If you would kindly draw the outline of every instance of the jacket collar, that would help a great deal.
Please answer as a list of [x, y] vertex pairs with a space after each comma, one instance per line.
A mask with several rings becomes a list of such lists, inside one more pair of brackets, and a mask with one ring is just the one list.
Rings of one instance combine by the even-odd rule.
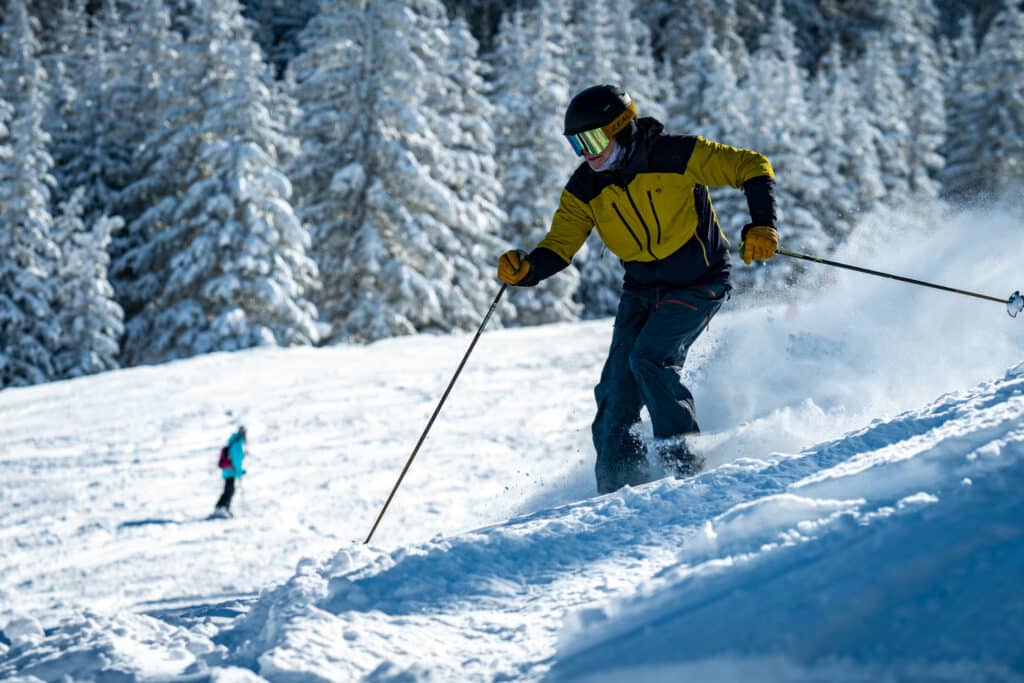
[[587, 166], [587, 170], [595, 177], [604, 177], [621, 186], [625, 186], [639, 173], [647, 169], [650, 152], [665, 130], [662, 123], [651, 117], [637, 118], [637, 131], [625, 158], [620, 162], [617, 168], [602, 172], [595, 172]]
[[650, 152], [657, 140], [664, 131], [664, 124], [651, 117], [644, 117], [637, 120], [637, 132], [628, 155], [620, 167], [623, 173], [632, 176], [646, 167]]

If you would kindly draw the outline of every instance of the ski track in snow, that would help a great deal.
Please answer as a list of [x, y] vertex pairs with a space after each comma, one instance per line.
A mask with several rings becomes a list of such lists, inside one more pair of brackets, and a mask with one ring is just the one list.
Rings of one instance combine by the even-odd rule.
[[[289, 372], [299, 374], [276, 383], [265, 377], [284, 356], [278, 351], [258, 352], [238, 369], [244, 377], [224, 383], [232, 357], [225, 355], [177, 365], [178, 370], [158, 376], [150, 369], [114, 373], [90, 380], [89, 392], [104, 398], [83, 403], [69, 382], [41, 400], [64, 419], [51, 425], [52, 414], [42, 413], [39, 423], [17, 410], [3, 421], [18, 436], [5, 435], [1, 457], [11, 502], [4, 506], [5, 561], [0, 577], [31, 601], [26, 608], [58, 608], [72, 599], [90, 598], [90, 587], [107, 596], [125, 553], [153, 558], [155, 572], [117, 600], [122, 606], [206, 584], [221, 592], [254, 590], [253, 579], [287, 578], [279, 567], [271, 578], [261, 566], [266, 553], [239, 553], [233, 533], [244, 533], [253, 547], [293, 539], [279, 554], [292, 566], [311, 551], [310, 541], [328, 549], [362, 538], [436, 401], [437, 393], [413, 387], [442, 386], [457, 351], [456, 345], [439, 338], [423, 345], [436, 348], [435, 362], [423, 363], [407, 352], [382, 350], [376, 355], [351, 348], [328, 354], [306, 351], [308, 364], [288, 362]], [[454, 395], [417, 464], [422, 482], [439, 456], [435, 444], [457, 444], [443, 463], [470, 455], [477, 461], [465, 476], [482, 487], [465, 504], [493, 497], [510, 484], [525, 488], [531, 474], [512, 471], [506, 442], [525, 421], [508, 411], [510, 433], [467, 442], [465, 434], [489, 432], [470, 416], [478, 411], [471, 403]], [[230, 430], [226, 409], [242, 418], [259, 416], [252, 445], [251, 471], [235, 500], [242, 519], [227, 522], [205, 521], [221, 488], [214, 455]], [[452, 510], [441, 491], [431, 492], [420, 509], [397, 500], [378, 536], [393, 543], [422, 534], [423, 520], [410, 524], [404, 515], [424, 515], [439, 529], [497, 521], [506, 510], [491, 508], [495, 516]], [[499, 400], [506, 387], [494, 383], [475, 398], [486, 401]], [[416, 500], [415, 480], [410, 476], [405, 501]], [[463, 494], [469, 481], [454, 481], [449, 488]], [[163, 570], [168, 561], [178, 565], [174, 576]], [[73, 436], [69, 432], [80, 425], [95, 425]], [[382, 383], [381, 359], [391, 365]], [[224, 557], [223, 564], [205, 561], [208, 555]], [[489, 370], [477, 362], [477, 380]], [[474, 371], [467, 371], [464, 381], [473, 382]], [[344, 371], [345, 381], [331, 386]]]
[[[1016, 588], [1024, 569], [1021, 487], [1024, 483], [1024, 326], [990, 306], [924, 291], [838, 274], [823, 282], [824, 297], [780, 304], [732, 301], [691, 351], [684, 374], [695, 390], [709, 470], [692, 480], [668, 479], [594, 498], [590, 436], [592, 395], [611, 331], [610, 320], [488, 332], [483, 336], [369, 547], [363, 540], [467, 346], [469, 335], [394, 339], [363, 347], [247, 350], [0, 393], [0, 679], [289, 681], [696, 680], [1024, 680], [1019, 642], [1024, 606]], [[932, 279], [1002, 291], [1019, 276], [1011, 265], [986, 261], [987, 244], [963, 240], [981, 219], [969, 217], [930, 237]], [[234, 520], [206, 520], [222, 485], [215, 466], [217, 450], [239, 420], [249, 427], [251, 453]], [[982, 216], [994, 241], [1018, 239], [1015, 216]], [[896, 244], [880, 267], [918, 275], [922, 265]], [[839, 258], [865, 262], [853, 250]]]
[[[923, 537], [933, 561], [918, 553], [888, 554], [889, 564], [874, 581], [896, 585], [910, 595], [916, 583], [948, 568], [946, 557], [983, 563], [1005, 543], [1020, 539], [1022, 503], [1005, 491], [1004, 470], [1013, 468], [1019, 484], [1024, 454], [1024, 367], [970, 393], [955, 395], [796, 454], [729, 463], [689, 481], [664, 480], [603, 497], [566, 504], [451, 537], [439, 537], [393, 550], [357, 545], [320, 560], [302, 560], [290, 580], [256, 598], [109, 617], [88, 612], [55, 629], [35, 650], [27, 650], [24, 671], [49, 681], [60, 672], [97, 670], [103, 654], [125, 666], [134, 662], [149, 675], [173, 674], [182, 660], [199, 659], [207, 666], [258, 670], [267, 680], [385, 680], [407, 676], [412, 680], [566, 680], [628, 662], [623, 648], [650, 667], [663, 663], [669, 648], [651, 633], [701, 630], [689, 636], [713, 643], [687, 671], [723, 672], [706, 660], [735, 644], [735, 622], [708, 625], [750, 609], [738, 595], [761, 593], [796, 573], [806, 582], [801, 591], [783, 590], [781, 596], [805, 595], [803, 609], [815, 610], [821, 600], [841, 603], [843, 618], [830, 625], [809, 618], [803, 650], [828, 649], [839, 636], [850, 638], [849, 611], [860, 611], [872, 628], [881, 628], [879, 611], [891, 615], [888, 598], [874, 605], [862, 587], [864, 563], [815, 577], [815, 567], [842, 555], [845, 547], [877, 543], [865, 530], [985, 488], [995, 489], [1005, 502], [995, 511], [986, 497], [987, 528], [974, 529], [969, 544], [949, 547], [943, 530], [963, 512], [963, 504], [924, 522], [939, 527]], [[1007, 588], [1006, 613], [993, 615], [994, 605], [984, 605], [981, 615], [1014, 633], [1006, 617], [1020, 616], [1022, 603], [1011, 588], [1024, 559], [1019, 547], [999, 571]], [[995, 665], [961, 664], [960, 673], [1012, 680], [1012, 673]], [[746, 627], [765, 652], [779, 652], [773, 630]], [[902, 537], [895, 547], [914, 542], [922, 525], [888, 532]], [[848, 665], [811, 672], [829, 679], [850, 678]], [[568, 616], [570, 625], [559, 660], [552, 653]], [[768, 671], [795, 673], [791, 662], [772, 662]], [[723, 567], [764, 564], [737, 577]], [[705, 616], [709, 603], [730, 602], [730, 609]], [[747, 614], [738, 623], [755, 624], [771, 615]], [[960, 526], [979, 524], [978, 514], [959, 520]], [[82, 652], [83, 669], [75, 670], [75, 650]], [[1002, 644], [1016, 652], [1015, 637]], [[911, 674], [938, 673], [917, 667]]]
[[[942, 491], [947, 468], [934, 467], [935, 480], [922, 479], [916, 456], [963, 460], [963, 453], [985, 452], [995, 442], [1008, 441], [1018, 458], [1021, 454], [1024, 379], [1016, 378], [1007, 387], [967, 402], [940, 403], [919, 414], [906, 415], [798, 455], [728, 465], [686, 482], [668, 480], [510, 521], [502, 525], [369, 558], [345, 551], [321, 566], [304, 566], [292, 582], [302, 584], [301, 598], [292, 584], [263, 599], [226, 639], [234, 643], [262, 630], [276, 607], [291, 614], [271, 629], [309, 634], [314, 617], [334, 634], [321, 643], [279, 641], [255, 662], [261, 671], [301, 671], [333, 680], [354, 679], [366, 673], [358, 653], [379, 651], [385, 644], [365, 642], [362, 634], [392, 631], [365, 623], [382, 619], [402, 625], [403, 644], [387, 643], [390, 668], [428, 671], [442, 679], [528, 679], [544, 669], [550, 656], [535, 644], [553, 641], [567, 611], [584, 608], [603, 597], [633, 596], [637, 577], [660, 577], [648, 591], [659, 591], [668, 577], [693, 575], [693, 566], [763, 553], [765, 539], [792, 533], [825, 535], [809, 525], [838, 525], [839, 545], [849, 541], [849, 526], [898, 510], [937, 503], [934, 494], [906, 490], [907, 484]], [[708, 548], [706, 519], [735, 538]], [[603, 665], [612, 669], [622, 654], [613, 648]], [[1005, 461], [964, 468], [976, 476], [979, 469], [1005, 466]], [[651, 629], [640, 630], [631, 646], [642, 647]], [[587, 667], [593, 669], [593, 656], [604, 644], [587, 647]], [[518, 603], [511, 623], [505, 606], [511, 598]], [[704, 587], [691, 599], [699, 603], [710, 600]], [[990, 550], [998, 536], [975, 543]], [[915, 476], [901, 476], [904, 460]], [[976, 434], [978, 420], [993, 423]], [[725, 594], [738, 588], [727, 580]], [[402, 651], [415, 653], [402, 664]], [[656, 618], [647, 610], [644, 625]], [[489, 658], [478, 658], [480, 652], [495, 653]], [[523, 663], [508, 669], [508, 660]], [[983, 412], [993, 402], [992, 416]]]

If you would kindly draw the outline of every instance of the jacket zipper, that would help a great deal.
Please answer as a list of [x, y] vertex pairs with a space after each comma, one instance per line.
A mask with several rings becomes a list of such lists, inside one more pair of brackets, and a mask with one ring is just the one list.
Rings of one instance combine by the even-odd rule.
[[662, 231], [659, 218], [653, 201], [653, 197], [651, 191], [648, 189], [647, 194], [652, 212], [654, 216], [657, 228], [657, 244], [661, 245], [660, 244], [662, 240]]
[[[698, 186], [694, 188], [694, 195], [695, 209], [696, 211], [698, 198], [702, 198], [707, 205], [707, 215], [709, 223], [715, 223], [713, 216], [714, 212], [710, 198], [704, 186]], [[701, 212], [697, 210], [698, 220], [694, 232], [694, 236], [697, 240], [702, 250], [704, 260], [707, 267], [710, 267], [710, 262], [708, 257], [707, 248], [704, 241], [700, 236], [701, 220]], [[699, 192], [702, 188], [704, 192], [702, 196]], [[709, 240], [711, 229], [709, 224]]]
[[615, 203], [613, 201], [611, 205], [627, 230], [642, 251], [643, 248], [642, 243], [630, 226]]
[[700, 225], [698, 224], [695, 230], [694, 235], [699, 243], [701, 247], [706, 265], [710, 268], [710, 263], [708, 258], [707, 251], [704, 241], [700, 238], [699, 231]]
[[625, 193], [631, 205], [639, 219], [644, 230], [647, 240], [647, 252], [657, 261], [657, 257], [654, 253], [651, 246], [651, 235], [650, 231], [630, 193], [628, 187], [624, 187]]

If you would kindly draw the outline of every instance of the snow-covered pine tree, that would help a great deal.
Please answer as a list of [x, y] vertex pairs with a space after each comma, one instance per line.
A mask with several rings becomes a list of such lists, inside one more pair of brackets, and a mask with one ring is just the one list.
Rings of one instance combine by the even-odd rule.
[[[520, 10], [506, 12], [502, 19], [492, 60], [495, 79], [492, 95], [498, 179], [503, 188], [502, 206], [507, 216], [500, 235], [511, 244], [529, 250], [543, 238], [549, 227], [563, 186], [579, 160], [573, 156], [562, 134], [564, 112], [569, 100], [567, 49], [564, 39], [567, 11], [564, 0], [553, 0], [530, 11]], [[581, 307], [571, 300], [579, 284], [579, 273], [573, 264], [567, 269], [534, 289], [511, 289], [507, 298], [515, 310], [509, 317], [524, 325], [544, 323], [575, 318]]]
[[[637, 8], [653, 29], [652, 40], [656, 53], [666, 64], [677, 65], [704, 45], [709, 29], [716, 36], [715, 47], [729, 62], [737, 78], [741, 80], [745, 77], [748, 58], [746, 43], [739, 33], [739, 22], [735, 0], [665, 0], [659, 3], [647, 2], [638, 3]], [[758, 20], [754, 24], [760, 27], [766, 22]], [[755, 3], [741, 3], [745, 7], [752, 7]]]
[[88, 23], [84, 11], [84, 0], [69, 0], [59, 11], [55, 20], [58, 33], [63, 37], [62, 44], [58, 46], [49, 46], [44, 43], [41, 47], [41, 60], [47, 72], [50, 85], [50, 105], [44, 119], [44, 128], [51, 137], [49, 150], [54, 162], [53, 174], [57, 182], [51, 204], [56, 205], [64, 200], [64, 187], [68, 186], [63, 180], [63, 167], [72, 159], [77, 159], [81, 149], [81, 143], [77, 136], [74, 121], [82, 106], [80, 74], [86, 72], [87, 52], [91, 47], [87, 30]]
[[[132, 154], [128, 164], [120, 164], [112, 168], [114, 187], [124, 187], [145, 173], [145, 164], [150, 157], [138, 153], [157, 130], [170, 128], [166, 115], [169, 109], [176, 105], [179, 96], [175, 89], [180, 85], [182, 37], [172, 26], [170, 14], [164, 3], [147, 0], [118, 0], [123, 9], [120, 21], [107, 21], [111, 35], [106, 44], [122, 53], [119, 58], [109, 57], [113, 72], [106, 75], [108, 82], [105, 90], [110, 109], [123, 115], [113, 117], [110, 130]], [[126, 221], [138, 215], [138, 207], [128, 203]], [[140, 199], [144, 207], [150, 204], [145, 199], [130, 195], [126, 198]], [[132, 112], [132, 116], [124, 116], [123, 112]], [[104, 9], [109, 17], [113, 11]], [[120, 34], [127, 30], [126, 37]]]
[[297, 38], [300, 48], [289, 64], [286, 78], [300, 111], [294, 130], [301, 143], [300, 152], [287, 168], [294, 187], [294, 202], [300, 219], [309, 226], [313, 247], [311, 251], [321, 275], [322, 288], [314, 296], [322, 319], [333, 325], [347, 314], [339, 308], [345, 255], [352, 232], [349, 216], [358, 210], [358, 194], [361, 188], [355, 180], [363, 168], [357, 161], [366, 148], [364, 132], [367, 116], [358, 114], [358, 102], [364, 98], [363, 70], [366, 66], [359, 44], [346, 36], [363, 21], [362, 10], [349, 1], [339, 1], [323, 4], [322, 11], [307, 24]]
[[[444, 27], [448, 41], [447, 55], [443, 60], [446, 88], [442, 91], [430, 91], [425, 103], [429, 111], [437, 113], [435, 127], [450, 154], [449, 160], [433, 168], [435, 176], [455, 194], [459, 202], [466, 207], [460, 219], [470, 231], [481, 227], [491, 239], [498, 236], [500, 225], [508, 218], [499, 206], [503, 188], [498, 180], [495, 134], [491, 123], [494, 119], [494, 108], [488, 97], [490, 87], [485, 80], [486, 66], [478, 56], [478, 44], [465, 20], [456, 18]], [[473, 264], [462, 262], [463, 254], [451, 254], [457, 270], [473, 270]], [[487, 265], [496, 265], [496, 258], [492, 254]]]
[[[630, 15], [624, 12], [620, 15], [617, 5], [613, 8], [611, 0], [573, 0], [569, 15], [568, 32], [571, 36], [567, 44], [568, 54], [570, 97], [585, 88], [596, 84], [609, 83], [626, 86], [617, 82], [619, 76], [617, 65], [619, 46], [614, 45], [613, 24]], [[625, 4], [631, 8], [633, 4], [631, 0], [626, 0]]]
[[922, 34], [912, 49], [908, 69], [910, 80], [908, 95], [910, 136], [908, 141], [907, 158], [910, 173], [909, 188], [911, 195], [917, 198], [935, 198], [941, 189], [939, 180], [945, 161], [941, 153], [944, 147], [946, 119], [945, 102], [946, 77], [941, 72], [940, 56], [934, 40], [929, 36]]
[[892, 47], [894, 60], [898, 65], [901, 75], [908, 79], [913, 77], [913, 64], [917, 57], [915, 54], [924, 42], [929, 42], [936, 50], [942, 33], [952, 28], [944, 22], [944, 16], [952, 16], [960, 11], [948, 6], [940, 8], [945, 0], [879, 0], [879, 6], [876, 12], [881, 21], [881, 32], [887, 36]]
[[84, 195], [77, 203], [82, 207], [84, 223], [91, 224], [111, 210], [116, 193], [128, 179], [131, 151], [128, 131], [137, 112], [129, 116], [114, 107], [112, 93], [124, 84], [122, 73], [124, 65], [123, 49], [127, 40], [116, 5], [112, 0], [105, 0], [102, 13], [92, 17], [87, 13], [85, 0], [71, 0], [59, 13], [57, 32], [66, 40], [48, 57], [55, 94], [53, 123], [50, 128], [57, 186], [53, 203], [58, 206], [68, 200], [72, 192], [82, 188]]
[[[641, 107], [639, 116], [651, 116], [663, 122], [667, 119], [665, 103], [673, 93], [672, 83], [661, 80], [653, 54], [650, 31], [644, 22], [635, 17], [635, 4], [632, 0], [613, 4], [619, 18], [611, 24], [609, 49], [613, 51], [614, 81], [622, 86]], [[576, 40], [580, 40], [585, 36], [578, 34]]]
[[1024, 181], [1024, 82], [1019, 75], [1024, 72], [1024, 13], [1013, 0], [1007, 0], [1003, 9], [996, 17], [982, 41], [970, 78], [971, 86], [966, 92], [957, 119], [963, 128], [953, 131], [950, 148], [966, 145], [966, 149], [951, 157], [946, 179], [946, 190], [957, 197], [980, 192], [990, 193], [997, 196], [1008, 193], [1019, 197]]
[[112, 233], [123, 225], [122, 219], [100, 216], [90, 230], [82, 221], [85, 190], [79, 187], [61, 206], [53, 227], [53, 237], [60, 250], [60, 263], [56, 273], [58, 286], [57, 295], [58, 318], [61, 335], [59, 348], [56, 354], [56, 371], [59, 378], [70, 378], [97, 373], [119, 367], [119, 340], [123, 332], [123, 311], [113, 299], [113, 289], [107, 278], [108, 255], [106, 250]]
[[[687, 55], [672, 67], [675, 94], [668, 104], [668, 126], [670, 131], [682, 134], [699, 135], [707, 139], [733, 145], [742, 145], [748, 136], [749, 123], [731, 61], [717, 49], [718, 39], [715, 33], [709, 29], [705, 34], [703, 46]], [[720, 224], [729, 239], [738, 239], [742, 227], [750, 218], [743, 192], [728, 187], [712, 191], [713, 202]], [[742, 279], [743, 273], [736, 273]]]
[[[879, 14], [883, 24], [881, 37], [889, 46], [893, 63], [902, 81], [906, 108], [903, 112], [907, 128], [906, 138], [900, 138], [907, 165], [907, 192], [916, 197], [935, 197], [938, 192], [937, 176], [944, 162], [938, 151], [943, 142], [945, 121], [944, 98], [945, 78], [942, 72], [936, 38], [938, 33], [939, 15], [933, 0], [881, 0]], [[886, 78], [885, 72], [877, 74], [882, 78]]]
[[[827, 201], [828, 184], [811, 153], [819, 143], [820, 135], [806, 99], [807, 75], [799, 65], [793, 25], [785, 18], [781, 1], [776, 0], [770, 22], [751, 61], [748, 79], [744, 86], [746, 106], [750, 121], [750, 135], [747, 142], [737, 142], [737, 146], [748, 147], [768, 156], [776, 175], [776, 195], [780, 235], [786, 248], [807, 253], [821, 253], [828, 243], [820, 217], [821, 201]], [[739, 268], [736, 282], [766, 284], [769, 272], [773, 284], [791, 281], [801, 270], [796, 262], [777, 257], [767, 268]]]
[[94, 101], [96, 138], [102, 142], [102, 147], [92, 154], [103, 164], [97, 170], [97, 208], [91, 210], [87, 192], [84, 216], [88, 224], [99, 219], [97, 214], [114, 216], [116, 201], [116, 194], [136, 178], [133, 156], [150, 131], [161, 122], [160, 111], [148, 107], [148, 90], [159, 87], [167, 69], [166, 63], [134, 63], [133, 57], [138, 58], [139, 42], [156, 39], [165, 41], [162, 46], [151, 45], [143, 47], [149, 59], [162, 59], [171, 54], [178, 39], [142, 26], [151, 23], [151, 17], [159, 16], [159, 4], [142, 0], [104, 0], [92, 37], [95, 63], [91, 72], [89, 92]]
[[[570, 96], [589, 86], [605, 83], [615, 84], [625, 89], [637, 103], [641, 116], [652, 116], [664, 121], [666, 117], [665, 101], [671, 92], [671, 85], [660, 80], [651, 44], [650, 28], [637, 17], [636, 6], [633, 0], [614, 2], [610, 0], [576, 0], [570, 14], [572, 31], [566, 32], [563, 25], [554, 27], [553, 40], [562, 40], [566, 54], [565, 61], [569, 72]], [[542, 10], [555, 21], [558, 17], [563, 3], [558, 1], [553, 9]]]
[[245, 15], [254, 21], [254, 38], [273, 67], [275, 76], [281, 75], [299, 50], [297, 37], [307, 23], [318, 12], [318, 0], [244, 0]]
[[938, 13], [933, 0], [876, 0], [878, 6], [876, 12], [881, 25], [880, 33], [886, 40], [890, 48], [893, 61], [897, 66], [898, 71], [908, 85], [911, 83], [912, 71], [911, 67], [914, 60], [914, 54], [923, 38], [934, 40], [938, 22]]
[[946, 60], [944, 64], [944, 70], [948, 75], [951, 90], [957, 91], [968, 77], [977, 56], [978, 47], [976, 39], [975, 24], [972, 13], [967, 12], [960, 19], [958, 23], [958, 31], [955, 37], [951, 40], [948, 53], [944, 53]]
[[968, 123], [973, 117], [978, 98], [982, 97], [979, 84], [974, 82], [973, 73], [977, 60], [977, 46], [975, 38], [975, 26], [972, 13], [966, 13], [960, 20], [959, 33], [952, 43], [948, 69], [950, 79], [946, 101], [946, 137], [945, 164], [941, 174], [943, 195], [961, 198], [982, 188], [983, 176], [976, 165], [979, 156], [970, 137], [973, 133]]
[[740, 23], [737, 12], [736, 0], [718, 0], [714, 3], [718, 10], [718, 19], [715, 25], [715, 32], [719, 37], [720, 51], [728, 60], [739, 82], [746, 78], [749, 65], [749, 53], [746, 42], [740, 34]]
[[[165, 145], [176, 144], [183, 135], [194, 135], [194, 130], [175, 127], [185, 120], [177, 106], [178, 95], [174, 89], [188, 84], [179, 77], [183, 64], [181, 55], [182, 38], [172, 27], [169, 10], [164, 3], [147, 0], [129, 0], [124, 12], [124, 21], [132, 26], [131, 39], [124, 48], [121, 70], [108, 86], [110, 106], [115, 112], [131, 112], [132, 116], [121, 116], [122, 126], [118, 134], [131, 154], [126, 174], [122, 175], [116, 168], [115, 185], [122, 188], [116, 195], [113, 212], [125, 219], [126, 227], [114, 234], [109, 251], [111, 255], [110, 276], [128, 323], [156, 296], [159, 284], [158, 273], [138, 258], [143, 247], [152, 243], [161, 230], [158, 222], [140, 220], [142, 214], [163, 200], [176, 194], [188, 155], [166, 155]], [[155, 257], [154, 262], [166, 263], [169, 253]], [[187, 101], [187, 95], [180, 95], [181, 100]]]
[[907, 121], [908, 97], [903, 80], [899, 76], [889, 43], [884, 36], [877, 36], [869, 40], [869, 47], [860, 62], [861, 93], [872, 124], [881, 134], [875, 148], [879, 158], [883, 184], [886, 190], [884, 202], [890, 206], [902, 205], [910, 196], [910, 186], [911, 170], [907, 155], [912, 135]]
[[822, 143], [815, 148], [812, 155], [829, 185], [828, 200], [820, 203], [820, 218], [825, 232], [830, 240], [829, 249], [834, 250], [847, 239], [861, 214], [872, 209], [884, 194], [875, 143], [880, 137], [880, 132], [873, 128], [865, 111], [850, 68], [843, 63], [841, 46], [835, 42], [820, 65], [812, 90], [811, 100], [818, 126], [823, 136]]
[[49, 137], [43, 129], [43, 118], [48, 106], [46, 74], [37, 57], [36, 22], [29, 14], [24, 0], [10, 0], [0, 31], [0, 158], [0, 387], [36, 384], [55, 378], [54, 359], [59, 333], [54, 317], [55, 285], [52, 277], [59, 253], [51, 237], [52, 219], [49, 209], [50, 188], [55, 183], [50, 173], [53, 163], [47, 149]]
[[154, 137], [160, 145], [150, 171], [161, 184], [162, 196], [137, 218], [137, 230], [151, 239], [124, 256], [134, 273], [144, 274], [137, 285], [153, 293], [151, 301], [126, 326], [125, 353], [131, 363], [156, 362], [219, 350], [234, 350], [259, 345], [301, 345], [317, 341], [316, 310], [305, 296], [316, 284], [316, 266], [306, 255], [310, 237], [289, 203], [291, 187], [279, 164], [277, 151], [292, 144], [267, 105], [272, 96], [265, 82], [266, 68], [243, 20], [237, 0], [208, 0], [194, 5], [188, 20], [188, 38], [181, 48], [181, 71], [169, 86], [177, 101], [166, 113], [168, 134]]
[[[353, 4], [336, 2], [324, 8], [323, 13], [344, 13], [331, 39], [354, 68], [352, 78], [334, 101], [349, 147], [333, 149], [331, 191], [338, 193], [341, 212], [328, 242], [318, 241], [317, 251], [328, 250], [336, 268], [324, 282], [324, 298], [334, 304], [324, 313], [332, 326], [332, 340], [366, 341], [419, 331], [444, 331], [475, 328], [497, 290], [493, 273], [497, 257], [508, 245], [497, 237], [500, 214], [467, 193], [467, 188], [452, 184], [445, 168], [488, 168], [485, 158], [473, 161], [472, 156], [493, 157], [493, 149], [485, 145], [474, 152], [458, 147], [467, 139], [494, 139], [488, 121], [470, 114], [462, 103], [476, 94], [462, 92], [468, 80], [456, 81], [451, 74], [452, 45], [449, 20], [439, 0], [370, 0]], [[478, 62], [467, 55], [459, 59], [463, 69], [480, 69]], [[322, 51], [331, 61], [324, 68], [339, 68], [338, 58]], [[310, 75], [295, 78], [299, 91]], [[312, 160], [314, 150], [303, 151]]]
[[700, 48], [692, 51], [671, 67], [674, 80], [674, 96], [668, 103], [667, 125], [675, 133], [700, 135], [708, 139], [727, 143], [747, 128], [747, 115], [741, 104], [737, 77], [730, 62], [716, 47], [717, 36], [709, 29]]

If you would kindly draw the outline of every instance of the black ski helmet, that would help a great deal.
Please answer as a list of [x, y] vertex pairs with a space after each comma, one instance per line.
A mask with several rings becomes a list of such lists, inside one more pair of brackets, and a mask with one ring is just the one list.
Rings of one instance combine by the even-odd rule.
[[[572, 98], [565, 113], [564, 126], [564, 134], [573, 134], [595, 129], [601, 128], [609, 138], [616, 137], [621, 144], [631, 139], [634, 131], [637, 108], [630, 96], [620, 87], [609, 84], [587, 87]], [[624, 131], [626, 135], [620, 136]]]

